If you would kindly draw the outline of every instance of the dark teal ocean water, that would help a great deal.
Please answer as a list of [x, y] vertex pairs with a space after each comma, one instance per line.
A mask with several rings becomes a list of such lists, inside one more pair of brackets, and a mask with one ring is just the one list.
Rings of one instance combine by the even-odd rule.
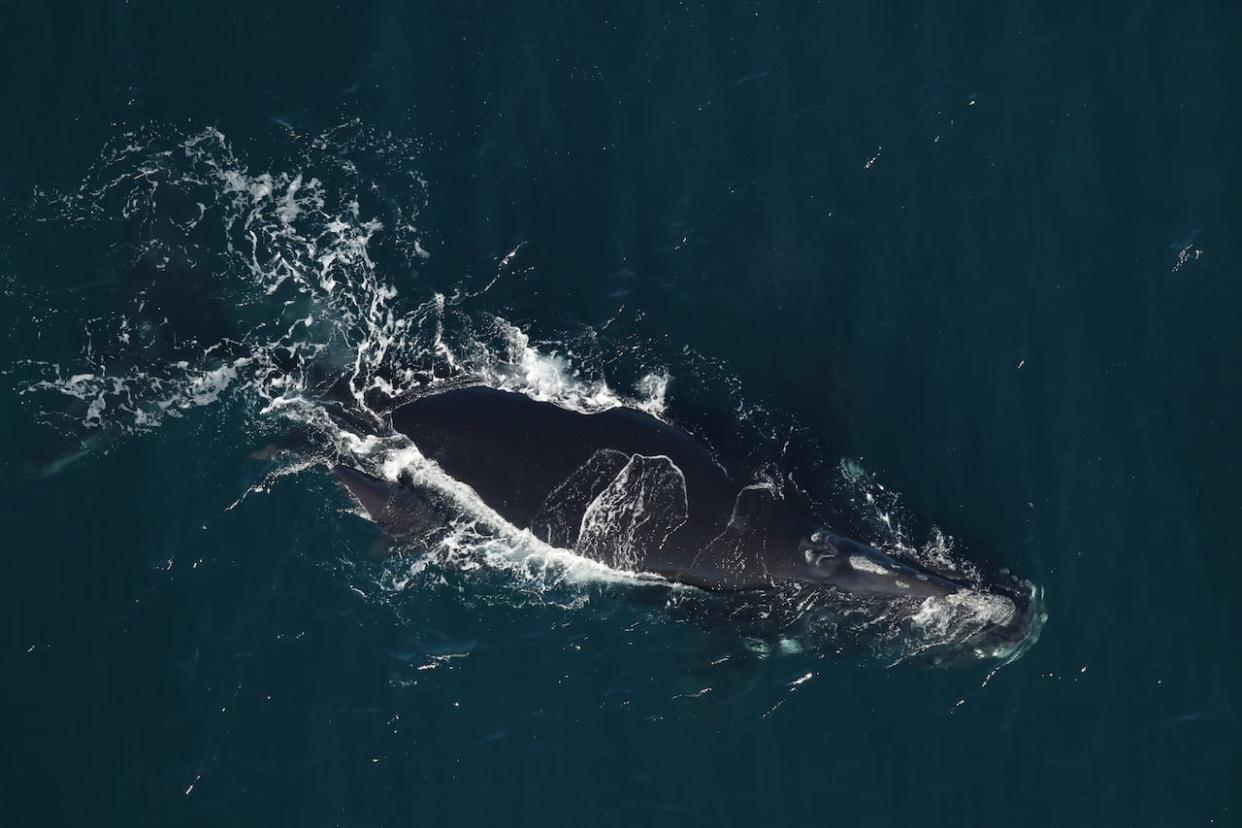
[[[1239, 630], [1242, 319], [1239, 6], [1229, 3], [619, 3], [7, 2], [0, 4], [0, 794], [0, 825], [805, 825], [1222, 826], [1242, 824]], [[519, 553], [463, 529], [432, 560], [390, 555], [322, 470], [250, 455], [322, 414], [314, 384], [342, 369], [400, 390], [457, 376], [587, 405], [616, 398], [649, 406], [755, 469], [798, 481], [826, 511], [848, 477], [879, 501], [843, 512], [875, 539], [925, 541], [929, 525], [983, 548], [1042, 587], [1049, 617], [1038, 642], [1018, 660], [933, 669], [868, 651], [774, 650], [686, 620], [638, 587]]]

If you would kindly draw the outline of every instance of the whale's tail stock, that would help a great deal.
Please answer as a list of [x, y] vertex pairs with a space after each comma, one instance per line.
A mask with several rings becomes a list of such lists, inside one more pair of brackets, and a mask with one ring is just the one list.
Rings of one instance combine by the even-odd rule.
[[419, 485], [408, 479], [392, 481], [377, 477], [345, 464], [339, 463], [332, 467], [334, 477], [362, 509], [366, 517], [396, 539], [428, 538], [449, 525], [453, 512], [443, 495], [426, 486]]

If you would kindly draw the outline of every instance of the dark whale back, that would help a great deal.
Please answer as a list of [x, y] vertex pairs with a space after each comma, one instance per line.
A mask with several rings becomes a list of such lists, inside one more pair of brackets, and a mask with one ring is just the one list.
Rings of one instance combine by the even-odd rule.
[[[644, 412], [620, 407], [588, 415], [512, 392], [477, 386], [430, 395], [399, 407], [392, 414], [392, 425], [452, 477], [472, 487], [489, 506], [515, 526], [532, 531], [544, 541], [578, 550], [611, 565], [641, 569], [712, 588], [742, 588], [770, 584], [771, 555], [748, 548], [754, 538], [792, 558], [798, 541], [815, 527], [776, 497], [731, 479], [710, 452], [683, 431]], [[592, 538], [591, 521], [607, 521], [608, 538]], [[612, 498], [618, 485], [626, 489]]]
[[[835, 629], [850, 613], [862, 613], [864, 628], [877, 621], [927, 612], [937, 618], [953, 618], [965, 652], [1002, 658], [1020, 652], [1036, 638], [1043, 619], [1042, 604], [1032, 586], [1007, 576], [995, 585], [957, 581], [813, 523], [768, 484], [746, 484], [728, 473], [712, 454], [685, 432], [642, 411], [622, 407], [587, 415], [511, 392], [478, 386], [443, 391], [401, 405], [392, 412], [391, 423], [452, 478], [471, 487], [488, 507], [514, 526], [548, 543], [621, 570], [653, 573], [671, 581], [721, 591], [754, 590], [760, 604], [745, 601], [728, 611], [758, 606], [755, 623], [772, 622], [779, 629], [797, 627], [813, 637], [819, 629]], [[333, 473], [373, 520], [395, 537], [427, 537], [460, 512], [460, 500], [435, 487], [377, 477], [339, 462]], [[1012, 612], [1002, 618], [1003, 607], [990, 600], [982, 616], [976, 602], [924, 603], [963, 592], [1009, 599]]]
[[[548, 493], [588, 462], [597, 451], [611, 449], [628, 455], [667, 456], [687, 477], [687, 492], [704, 501], [727, 498], [729, 507], [737, 489], [707, 451], [685, 433], [639, 410], [617, 408], [586, 415], [515, 393], [477, 386], [427, 396], [397, 409], [391, 417], [394, 428], [412, 439], [424, 455], [434, 460], [453, 477], [472, 486], [488, 504], [509, 521], [520, 527], [528, 527]], [[714, 512], [722, 508], [719, 503], [696, 503]]]

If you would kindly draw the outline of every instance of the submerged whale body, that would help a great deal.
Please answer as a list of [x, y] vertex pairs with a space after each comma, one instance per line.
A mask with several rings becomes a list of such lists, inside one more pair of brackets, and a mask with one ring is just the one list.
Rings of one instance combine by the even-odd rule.
[[[980, 594], [980, 586], [947, 576], [840, 535], [808, 518], [770, 486], [736, 481], [702, 444], [685, 432], [642, 411], [621, 407], [587, 415], [511, 392], [476, 385], [432, 394], [394, 409], [390, 424], [453, 479], [470, 487], [487, 506], [512, 525], [548, 543], [621, 570], [653, 574], [715, 592], [749, 593], [812, 592], [829, 601], [862, 603], [883, 611], [898, 607], [912, 617], [926, 610], [926, 601], [958, 602]], [[445, 520], [433, 501], [406, 483], [383, 480], [344, 464], [336, 464], [334, 474], [377, 524], [396, 537], [424, 532]], [[1016, 581], [993, 584], [988, 596], [1009, 603], [1009, 611], [990, 619], [972, 634], [969, 645], [979, 655], [1007, 656], [1032, 642], [1041, 619], [1029, 592]]]

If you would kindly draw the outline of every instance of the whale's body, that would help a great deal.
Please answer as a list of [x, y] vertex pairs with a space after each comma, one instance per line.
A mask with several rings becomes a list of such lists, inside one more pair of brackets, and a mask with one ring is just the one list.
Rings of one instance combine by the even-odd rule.
[[[470, 487], [485, 504], [513, 526], [529, 531], [541, 540], [619, 569], [651, 574], [714, 591], [778, 590], [803, 585], [831, 593], [916, 607], [919, 598], [955, 596], [975, 588], [839, 535], [811, 520], [769, 486], [735, 480], [702, 444], [685, 432], [645, 412], [624, 407], [586, 414], [511, 392], [476, 385], [432, 394], [394, 409], [390, 424], [453, 479]], [[335, 474], [379, 525], [395, 536], [422, 531], [437, 518], [407, 484], [382, 480], [345, 465], [336, 465]], [[1030, 624], [1029, 614], [1018, 611], [1013, 623]], [[1026, 636], [1026, 630], [1013, 629], [1006, 636]]]

